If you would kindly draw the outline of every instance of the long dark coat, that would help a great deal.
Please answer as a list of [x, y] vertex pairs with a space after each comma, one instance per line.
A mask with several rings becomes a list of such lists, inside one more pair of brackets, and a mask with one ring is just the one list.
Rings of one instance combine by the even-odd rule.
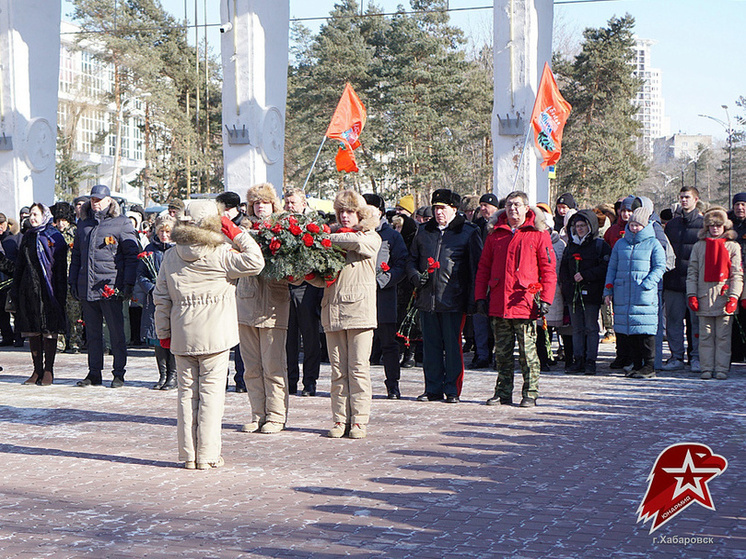
[[[61, 233], [50, 223], [43, 231], [37, 232], [28, 231], [23, 236], [19, 247], [11, 290], [17, 311], [15, 317], [16, 330], [20, 332], [39, 333], [64, 333], [66, 329], [66, 314], [65, 309], [67, 294], [67, 255], [68, 245]], [[52, 263], [50, 280], [52, 291], [48, 288], [38, 253], [37, 237], [51, 249]]]

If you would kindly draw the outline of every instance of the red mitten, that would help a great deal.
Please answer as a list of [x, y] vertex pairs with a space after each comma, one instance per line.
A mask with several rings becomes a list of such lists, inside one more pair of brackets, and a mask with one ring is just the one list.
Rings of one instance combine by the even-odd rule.
[[690, 309], [694, 312], [696, 312], [699, 310], [699, 306], [698, 299], [696, 296], [690, 296], [688, 299], [688, 305]]
[[226, 216], [222, 216], [221, 219], [222, 228], [221, 230], [223, 234], [227, 236], [232, 241], [236, 236], [242, 232], [242, 229], [237, 226]]
[[165, 339], [161, 339], [160, 342], [161, 347], [165, 349], [170, 349], [171, 338], [167, 338]]
[[736, 311], [738, 302], [736, 297], [730, 297], [727, 302], [725, 306], [725, 313], [729, 315], [733, 314]]

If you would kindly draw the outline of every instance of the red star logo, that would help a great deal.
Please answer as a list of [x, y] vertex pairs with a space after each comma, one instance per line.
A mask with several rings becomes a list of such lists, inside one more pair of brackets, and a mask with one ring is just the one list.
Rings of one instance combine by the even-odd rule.
[[638, 522], [653, 519], [650, 533], [669, 521], [695, 502], [711, 510], [715, 509], [709, 489], [708, 482], [725, 471], [728, 462], [724, 457], [717, 455], [706, 445], [695, 443], [679, 443], [668, 447], [659, 455], [648, 478], [649, 482], [647, 491], [638, 511]]

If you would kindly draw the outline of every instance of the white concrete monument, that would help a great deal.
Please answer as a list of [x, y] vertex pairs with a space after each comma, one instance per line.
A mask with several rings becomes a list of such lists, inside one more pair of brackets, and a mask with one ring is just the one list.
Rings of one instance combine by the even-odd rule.
[[[492, 122], [492, 134], [494, 150], [494, 190], [500, 199], [514, 190], [522, 190], [527, 193], [532, 204], [541, 201], [548, 201], [548, 171], [542, 170], [533, 147], [533, 137], [525, 144], [526, 135], [529, 131], [529, 122], [544, 63], [551, 62], [552, 46], [553, 0], [494, 0], [494, 100]], [[524, 143], [527, 147], [519, 170], [519, 163]]]
[[59, 67], [61, 3], [47, 0], [0, 0], [0, 211], [17, 219], [20, 207], [38, 201], [48, 204], [54, 203], [55, 162]]
[[260, 182], [271, 182], [280, 193], [283, 186], [285, 111], [286, 104], [289, 28], [289, 0], [235, 0], [221, 2], [222, 59], [224, 83], [222, 96], [223, 106], [224, 169], [226, 190], [238, 192], [244, 200], [247, 188]]

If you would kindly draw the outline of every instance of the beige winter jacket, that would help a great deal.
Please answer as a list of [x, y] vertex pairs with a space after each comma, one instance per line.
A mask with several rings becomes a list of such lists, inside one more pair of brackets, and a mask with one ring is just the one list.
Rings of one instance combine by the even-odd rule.
[[156, 331], [159, 339], [171, 338], [171, 352], [177, 355], [199, 355], [216, 353], [227, 350], [239, 343], [236, 295], [236, 280], [241, 277], [257, 275], [264, 268], [264, 259], [258, 245], [248, 233], [241, 233], [233, 239], [238, 251], [231, 248], [221, 230], [220, 218], [216, 216], [204, 220], [202, 226], [182, 225], [175, 227], [172, 236], [176, 246], [166, 253], [159, 272], [154, 292]]
[[[330, 237], [335, 246], [347, 251], [346, 262], [337, 279], [331, 286], [325, 288], [321, 306], [321, 322], [325, 333], [351, 329], [377, 328], [376, 287], [376, 258], [381, 245], [381, 239], [375, 229], [379, 219], [371, 218], [362, 220], [353, 233], [333, 233]], [[321, 287], [325, 286], [324, 282], [317, 279], [310, 283]]]
[[687, 289], [687, 297], [698, 296], [699, 305], [698, 316], [721, 316], [725, 314], [724, 308], [730, 297], [740, 299], [743, 289], [743, 277], [740, 246], [734, 241], [736, 233], [732, 230], [725, 232], [727, 240], [725, 245], [729, 253], [731, 263], [730, 270], [730, 276], [726, 281], [716, 282], [704, 282], [706, 241], [700, 233], [700, 240], [693, 246], [687, 271], [686, 285]]
[[258, 276], [240, 278], [237, 285], [238, 319], [239, 324], [262, 328], [274, 328], [287, 330], [289, 321], [290, 299], [287, 281], [271, 280]]

